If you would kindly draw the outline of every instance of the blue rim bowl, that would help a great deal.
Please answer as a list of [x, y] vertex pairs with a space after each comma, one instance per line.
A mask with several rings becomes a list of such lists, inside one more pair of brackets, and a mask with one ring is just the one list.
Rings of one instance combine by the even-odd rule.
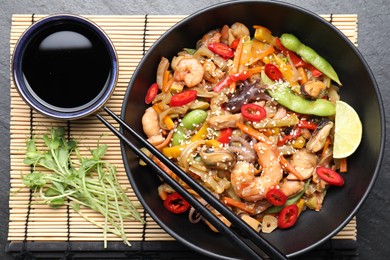
[[[93, 22], [81, 16], [70, 14], [56, 14], [41, 19], [36, 22], [26, 29], [16, 44], [12, 57], [12, 63], [11, 67], [13, 80], [16, 88], [22, 98], [31, 108], [48, 117], [63, 120], [72, 120], [81, 118], [89, 115], [95, 112], [104, 105], [111, 96], [116, 86], [119, 71], [117, 54], [113, 44], [107, 34], [97, 25]], [[22, 69], [23, 61], [25, 57], [25, 53], [32, 39], [43, 31], [49, 28], [61, 24], [71, 24], [78, 27], [85, 28], [92, 32], [104, 45], [110, 60], [110, 73], [104, 86], [97, 96], [87, 103], [79, 106], [68, 108], [59, 107], [49, 104], [38, 97], [31, 89], [25, 81]]]

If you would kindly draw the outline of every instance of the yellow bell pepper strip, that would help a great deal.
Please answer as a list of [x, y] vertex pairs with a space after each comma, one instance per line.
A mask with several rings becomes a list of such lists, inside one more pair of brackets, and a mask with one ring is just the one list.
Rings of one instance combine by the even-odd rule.
[[296, 139], [291, 142], [292, 147], [298, 149], [302, 149], [306, 143], [306, 140], [302, 135], [300, 136]]
[[305, 200], [302, 198], [297, 202], [298, 210], [298, 215], [300, 215], [304, 209], [305, 204]]
[[283, 84], [275, 84], [271, 86], [267, 89], [269, 95], [282, 105], [295, 112], [303, 114], [307, 114], [321, 116], [331, 116], [335, 114], [335, 105], [331, 102], [325, 99], [308, 100], [301, 96], [294, 94], [290, 88], [286, 84], [282, 83]]
[[249, 65], [250, 65], [256, 62], [273, 53], [274, 53], [275, 50], [273, 46], [262, 42], [257, 40], [251, 40], [243, 43], [243, 50], [241, 55], [240, 64]]
[[205, 145], [210, 148], [211, 147], [212, 147], [216, 148], [221, 147], [221, 143], [218, 140], [214, 139], [209, 139], [211, 140], [206, 140]]
[[285, 33], [281, 35], [280, 40], [283, 46], [289, 50], [293, 51], [299, 55], [303, 60], [311, 64], [323, 73], [341, 86], [342, 85], [337, 74], [334, 69], [329, 62], [319, 55], [316, 51], [302, 43], [298, 38], [291, 34]]
[[181, 152], [187, 145], [176, 145], [178, 146], [166, 147], [162, 148], [162, 152], [166, 157], [171, 158], [175, 158], [179, 157]]
[[260, 41], [276, 46], [275, 39], [276, 41], [276, 37], [272, 35], [271, 31], [267, 28], [259, 25], [254, 25], [253, 27], [255, 30], [254, 38]]
[[[170, 158], [175, 158], [179, 157], [181, 152], [187, 145], [188, 144], [184, 144], [182, 145], [178, 145], [170, 147], [166, 147], [162, 148], [162, 153], [166, 156]], [[206, 121], [199, 130], [190, 138], [190, 142], [193, 142], [202, 139], [206, 139], [208, 132], [207, 130], [209, 126]], [[215, 147], [219, 147], [219, 143], [215, 145], [218, 145]]]
[[202, 139], [206, 139], [208, 132], [208, 130], [209, 126], [207, 122], [203, 123], [202, 127], [191, 137], [190, 141], [192, 142]]
[[[175, 125], [172, 119], [168, 116], [166, 116], [163, 120], [168, 130], [172, 130], [173, 129]], [[153, 103], [153, 107], [158, 114], [161, 114], [162, 112], [157, 103], [155, 103], [154, 105]]]

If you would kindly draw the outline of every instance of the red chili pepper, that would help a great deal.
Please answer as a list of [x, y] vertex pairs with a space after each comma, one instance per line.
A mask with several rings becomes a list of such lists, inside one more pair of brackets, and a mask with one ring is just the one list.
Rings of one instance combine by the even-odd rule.
[[150, 104], [154, 99], [156, 97], [159, 90], [158, 84], [157, 83], [153, 83], [149, 88], [146, 94], [145, 98], [145, 102], [146, 104]]
[[287, 197], [280, 189], [274, 188], [268, 191], [266, 195], [266, 198], [268, 202], [275, 206], [281, 206], [285, 204], [287, 200]]
[[284, 136], [281, 140], [278, 141], [277, 146], [281, 146], [285, 145], [288, 141], [293, 140], [297, 138], [301, 135], [301, 129], [299, 128], [297, 128], [289, 135]]
[[246, 104], [242, 105], [241, 110], [242, 116], [246, 119], [248, 120], [257, 122], [260, 121], [266, 117], [266, 110], [261, 106], [255, 104], [249, 103], [251, 104]]
[[221, 143], [226, 144], [230, 142], [233, 130], [230, 128], [225, 128], [220, 131], [220, 134], [217, 140], [217, 141]]
[[299, 213], [298, 207], [296, 204], [292, 204], [283, 208], [279, 214], [278, 219], [278, 227], [284, 229], [291, 227], [296, 223], [298, 216], [298, 211]]
[[170, 104], [169, 104], [171, 107], [180, 106], [187, 104], [192, 101], [196, 99], [197, 95], [197, 91], [195, 90], [187, 90], [180, 93], [173, 95], [170, 101]]
[[329, 168], [321, 166], [320, 166], [316, 168], [316, 172], [319, 177], [330, 185], [338, 186], [342, 186], [344, 184], [344, 180], [341, 175]]
[[164, 206], [171, 212], [177, 214], [183, 213], [183, 212], [187, 211], [190, 206], [190, 204], [185, 200], [181, 197], [179, 193], [175, 192], [168, 195], [167, 197], [164, 201]]
[[208, 45], [208, 49], [224, 58], [230, 58], [234, 57], [234, 50], [232, 49], [227, 45], [223, 43], [217, 42], [216, 43], [212, 43]]
[[281, 72], [278, 67], [272, 64], [266, 64], [264, 70], [265, 74], [272, 80], [275, 81], [279, 80], [283, 78], [283, 76]]
[[297, 126], [300, 128], [303, 128], [311, 130], [315, 130], [317, 128], [317, 124], [314, 123], [307, 120], [305, 120], [301, 119], [298, 124]]
[[252, 74], [251, 72], [247, 71], [243, 71], [243, 72], [232, 74], [228, 76], [218, 83], [213, 87], [214, 92], [218, 92], [222, 90], [225, 87], [237, 81], [243, 81], [249, 78]]

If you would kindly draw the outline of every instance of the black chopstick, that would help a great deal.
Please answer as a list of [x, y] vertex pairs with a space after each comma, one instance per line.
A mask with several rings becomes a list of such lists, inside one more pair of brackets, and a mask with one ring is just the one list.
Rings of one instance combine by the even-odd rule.
[[[270, 257], [273, 259], [288, 259], [281, 252], [262, 237], [251, 227], [236, 215], [202, 186], [195, 181], [170, 160], [166, 157], [157, 149], [136, 132], [121, 119], [106, 107], [104, 107], [105, 111], [113, 118], [139, 142], [153, 154], [158, 159], [174, 172], [177, 176], [196, 192], [221, 214], [225, 217], [243, 234]], [[255, 253], [257, 258], [262, 257], [242, 240], [237, 235], [210, 212], [196, 199], [190, 194], [185, 189], [162, 170], [148, 157], [133, 144], [120, 132], [103, 118], [99, 114], [97, 116], [107, 127], [123, 141], [140, 157], [156, 171], [173, 188], [197, 210], [201, 213], [203, 217], [213, 219], [211, 222], [217, 229], [221, 228], [220, 232], [233, 241], [237, 246], [237, 242], [244, 247], [241, 248], [248, 253]]]

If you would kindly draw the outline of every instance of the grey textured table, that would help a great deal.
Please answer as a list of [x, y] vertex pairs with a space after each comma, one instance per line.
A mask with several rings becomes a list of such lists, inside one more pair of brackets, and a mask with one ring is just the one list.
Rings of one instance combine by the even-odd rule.
[[[10, 106], [9, 87], [10, 74], [9, 69], [9, 43], [12, 14], [23, 14], [30, 13], [49, 14], [62, 12], [82, 14], [112, 15], [159, 14], [165, 15], [180, 14], [189, 14], [213, 4], [219, 3], [224, 1], [208, 0], [186, 1], [182, 0], [156, 1], [138, 0], [134, 1], [72, 0], [59, 0], [55, 1], [43, 0], [32, 1], [6, 0], [0, 0], [0, 53], [0, 61], [1, 65], [0, 76], [0, 132], [0, 172], [1, 176], [0, 187], [0, 259], [12, 259], [5, 251], [8, 229], [9, 163], [9, 119]], [[374, 0], [370, 1], [360, 0], [329, 0], [325, 1], [317, 0], [291, 0], [286, 1], [320, 14], [342, 14], [349, 13], [358, 15], [358, 48], [370, 66], [379, 85], [386, 114], [390, 115], [390, 91], [389, 87], [390, 75], [390, 60], [389, 56], [390, 42], [390, 0]], [[390, 178], [388, 174], [390, 165], [389, 152], [389, 147], [386, 143], [384, 158], [379, 177], [370, 195], [357, 215], [358, 235], [358, 245], [359, 259], [388, 259], [390, 255], [390, 227], [389, 223], [390, 219]], [[387, 126], [390, 118], [386, 118]]]

